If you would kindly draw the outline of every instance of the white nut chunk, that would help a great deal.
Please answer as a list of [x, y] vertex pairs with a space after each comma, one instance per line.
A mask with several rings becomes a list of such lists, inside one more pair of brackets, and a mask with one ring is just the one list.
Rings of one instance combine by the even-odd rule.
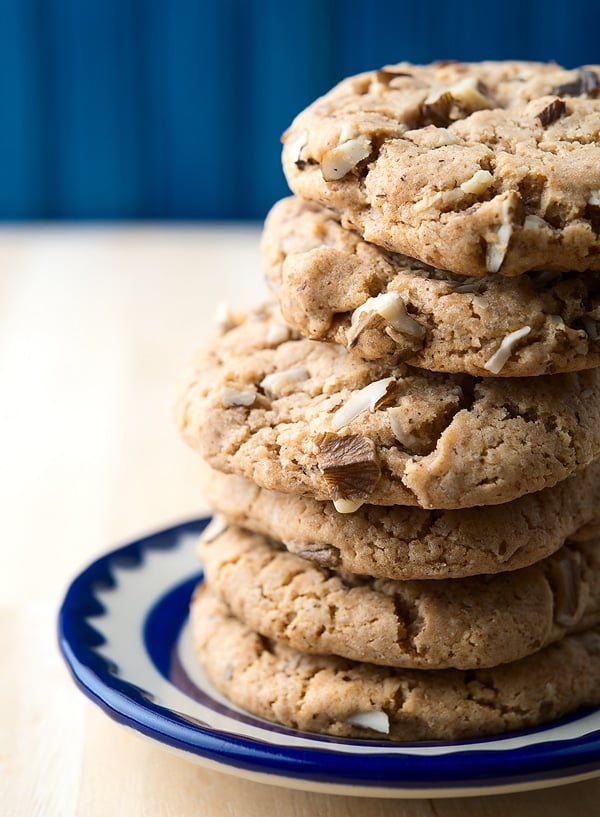
[[551, 225], [541, 217], [534, 214], [530, 214], [525, 217], [523, 229], [528, 230], [537, 230], [547, 228], [551, 229]]
[[369, 298], [353, 312], [351, 319], [351, 327], [356, 328], [362, 314], [376, 311], [392, 328], [398, 332], [421, 338], [425, 334], [425, 329], [407, 313], [405, 302], [396, 292], [386, 292], [373, 297]]
[[281, 395], [285, 390], [295, 389], [298, 383], [309, 378], [309, 372], [304, 366], [300, 365], [266, 375], [261, 382], [260, 386], [267, 395], [273, 397]]
[[514, 346], [518, 341], [528, 335], [531, 330], [531, 326], [524, 326], [504, 337], [498, 349], [488, 360], [483, 367], [493, 374], [498, 374], [502, 369], [512, 354]]
[[342, 406], [337, 410], [333, 416], [332, 423], [332, 428], [337, 431], [351, 422], [363, 412], [367, 410], [374, 411], [386, 396], [391, 385], [396, 382], [394, 377], [388, 377], [371, 383], [361, 389], [357, 392]]
[[364, 500], [358, 499], [351, 500], [349, 499], [339, 498], [333, 501], [333, 504], [337, 512], [343, 514], [352, 513], [359, 509], [364, 504]]
[[371, 152], [371, 141], [366, 135], [361, 135], [344, 142], [343, 142], [325, 153], [321, 162], [321, 170], [324, 180], [328, 181], [332, 181], [341, 179], [349, 173], [358, 163], [368, 157]]
[[252, 405], [256, 399], [256, 392], [248, 389], [244, 390], [228, 386], [223, 386], [221, 390], [221, 402], [224, 408], [243, 406], [247, 407]]
[[370, 729], [385, 734], [389, 734], [390, 730], [390, 724], [388, 715], [382, 711], [368, 711], [364, 712], [356, 712], [347, 718], [347, 723], [353, 725]]
[[468, 180], [460, 185], [461, 190], [465, 193], [478, 195], [483, 193], [493, 184], [493, 176], [489, 171], [480, 169]]
[[486, 251], [486, 267], [489, 273], [496, 273], [500, 270], [508, 249], [509, 242], [513, 232], [513, 226], [510, 219], [510, 209], [509, 200], [507, 199], [502, 202], [501, 213], [501, 223], [497, 230], [495, 243], [488, 243]]
[[308, 130], [304, 129], [289, 143], [288, 148], [293, 162], [297, 163], [301, 162], [301, 154], [303, 149], [308, 143]]
[[460, 118], [460, 112], [451, 109], [452, 103], [456, 103], [464, 111], [468, 113], [484, 109], [489, 109], [492, 105], [491, 101], [482, 93], [481, 86], [478, 79], [474, 76], [468, 76], [449, 86], [435, 89], [428, 95], [423, 104], [426, 109], [437, 109], [440, 113], [445, 110], [449, 114], [448, 118], [451, 120]]
[[588, 204], [594, 206], [600, 206], [600, 190], [595, 190], [591, 192], [588, 200]]
[[219, 514], [215, 514], [209, 524], [205, 529], [201, 536], [201, 541], [207, 544], [212, 542], [220, 536], [228, 527], [228, 523], [226, 519]]
[[413, 208], [417, 213], [428, 209], [431, 207], [440, 207], [450, 206], [462, 199], [464, 194], [460, 187], [456, 187], [449, 190], [437, 191], [429, 195], [425, 196], [415, 204]]
[[291, 334], [289, 328], [283, 324], [273, 324], [268, 328], [266, 339], [267, 345], [275, 347], [281, 345], [281, 344], [290, 340]]

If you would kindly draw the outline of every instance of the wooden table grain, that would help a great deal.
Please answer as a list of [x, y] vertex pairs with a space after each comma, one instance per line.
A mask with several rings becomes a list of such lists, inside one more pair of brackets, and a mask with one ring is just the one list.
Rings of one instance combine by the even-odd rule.
[[58, 655], [55, 631], [56, 611], [68, 582], [79, 569], [105, 551], [141, 535], [203, 513], [207, 507], [201, 491], [196, 457], [179, 440], [172, 421], [172, 403], [179, 372], [204, 335], [217, 305], [224, 300], [240, 307], [259, 302], [266, 292], [260, 277], [258, 226], [208, 226], [197, 228], [6, 229], [0, 232], [0, 483], [2, 502], [0, 604], [0, 813], [5, 817], [132, 817], [255, 817], [385, 817], [392, 815], [448, 817], [541, 815], [552, 817], [572, 812], [591, 817], [600, 814], [600, 780], [514, 795], [457, 799], [400, 801], [319, 795], [253, 783], [206, 770], [122, 729], [93, 707], [76, 689]]

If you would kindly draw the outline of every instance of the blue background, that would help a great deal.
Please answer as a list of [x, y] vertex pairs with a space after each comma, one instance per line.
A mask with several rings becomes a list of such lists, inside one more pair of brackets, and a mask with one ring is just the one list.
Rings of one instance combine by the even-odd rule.
[[287, 192], [279, 163], [281, 134], [295, 113], [345, 75], [401, 60], [510, 58], [553, 59], [569, 67], [600, 61], [600, 3], [596, 0], [569, 2], [510, 0], [501, 3], [463, 2], [378, 2], [235, 0], [0, 0], [0, 220], [72, 219], [262, 219], [272, 203]]

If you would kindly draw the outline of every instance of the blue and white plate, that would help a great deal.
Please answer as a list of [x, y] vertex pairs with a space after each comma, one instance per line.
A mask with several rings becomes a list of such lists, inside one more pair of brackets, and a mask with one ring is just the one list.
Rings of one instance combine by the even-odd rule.
[[59, 615], [60, 648], [78, 686], [90, 699], [121, 724], [213, 768], [250, 779], [300, 789], [344, 794], [393, 797], [435, 797], [507, 792], [561, 784], [600, 775], [600, 709], [589, 710], [549, 726], [498, 738], [453, 742], [392, 744], [322, 737], [274, 725], [239, 710], [214, 690], [195, 663], [187, 621], [187, 610], [193, 588], [202, 577], [195, 555], [196, 539], [209, 520], [203, 519], [162, 531], [106, 555], [88, 567], [69, 587]]

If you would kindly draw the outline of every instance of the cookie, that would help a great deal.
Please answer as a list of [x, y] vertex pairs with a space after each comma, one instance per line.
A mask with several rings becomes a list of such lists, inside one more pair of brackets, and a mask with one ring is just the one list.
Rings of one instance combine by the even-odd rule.
[[288, 552], [282, 544], [261, 535], [231, 525], [219, 534], [201, 538], [198, 552], [209, 588], [226, 604], [236, 618], [261, 635], [287, 644], [305, 653], [340, 655], [353, 660], [390, 666], [429, 669], [490, 667], [517, 660], [561, 639], [567, 633], [584, 630], [600, 623], [600, 540], [563, 546], [557, 553], [529, 567], [512, 572], [450, 580], [395, 581], [335, 572]]
[[310, 656], [255, 633], [232, 616], [226, 606], [201, 586], [196, 592], [191, 607], [191, 622], [197, 657], [213, 685], [239, 706], [258, 716], [297, 729], [345, 737], [400, 741], [427, 740], [448, 740], [504, 733], [549, 722], [581, 707], [600, 703], [600, 629], [571, 635], [533, 655], [496, 668], [465, 671], [392, 669], [331, 656]]
[[334, 500], [337, 510], [348, 512], [365, 503], [415, 505], [430, 508], [456, 508], [503, 503], [554, 485], [600, 456], [600, 369], [533, 378], [499, 379], [433, 373], [399, 364], [391, 366], [379, 361], [361, 361], [337, 345], [293, 337], [272, 306], [265, 306], [217, 330], [185, 377], [177, 407], [177, 422], [184, 438], [216, 469], [246, 477], [264, 488]]
[[579, 271], [600, 269], [600, 143], [597, 136], [600, 113], [600, 66], [568, 70], [554, 64], [516, 62], [444, 63], [420, 66], [403, 63], [346, 79], [299, 114], [283, 137], [283, 167], [290, 188], [301, 197], [343, 211], [344, 225], [357, 230], [366, 240], [467, 277], [495, 274], [514, 276], [529, 270]]
[[478, 376], [518, 377], [584, 369], [600, 365], [600, 273], [528, 273], [512, 279], [499, 275], [466, 280], [365, 242], [358, 233], [342, 228], [338, 212], [294, 198], [278, 201], [266, 220], [261, 247], [264, 272], [286, 321], [306, 337], [340, 343], [367, 359], [405, 360], [411, 365], [435, 371], [464, 372]]
[[[600, 522], [600, 465], [600, 461], [557, 485], [502, 505], [460, 510], [430, 511], [415, 507], [364, 505], [352, 514], [340, 515], [331, 502], [320, 502], [309, 497], [266, 490], [245, 479], [207, 469], [203, 476], [203, 492], [208, 503], [231, 523], [265, 535], [284, 543], [288, 550], [321, 566], [345, 572], [398, 580], [459, 578], [478, 574], [510, 571], [527, 566], [555, 552], [567, 539], [600, 537], [600, 530], [578, 530], [594, 521]], [[222, 522], [215, 518], [217, 528]]]

